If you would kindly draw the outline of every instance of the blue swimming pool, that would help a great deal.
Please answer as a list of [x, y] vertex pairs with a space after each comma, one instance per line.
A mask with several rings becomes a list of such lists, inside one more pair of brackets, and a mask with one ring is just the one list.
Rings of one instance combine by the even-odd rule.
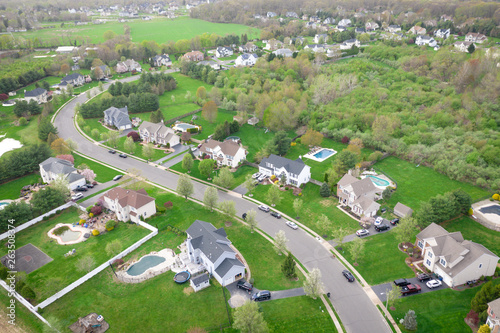
[[334, 151], [328, 149], [324, 149], [314, 154], [313, 156], [318, 159], [324, 159], [334, 154]]
[[142, 258], [136, 263], [129, 267], [127, 271], [128, 274], [132, 276], [137, 276], [143, 273], [148, 269], [152, 267], [154, 267], [165, 261], [166, 259], [162, 257], [151, 255], [150, 256], [146, 256]]
[[366, 177], [369, 177], [376, 186], [385, 187], [390, 185], [390, 183], [386, 180], [377, 177], [375, 176], [369, 175]]

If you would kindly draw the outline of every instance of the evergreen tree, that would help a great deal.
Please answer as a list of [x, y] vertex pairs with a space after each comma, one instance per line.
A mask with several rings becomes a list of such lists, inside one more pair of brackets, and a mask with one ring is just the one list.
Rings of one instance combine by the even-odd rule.
[[282, 271], [285, 276], [289, 278], [296, 278], [297, 275], [295, 271], [295, 261], [293, 258], [293, 257], [289, 251], [288, 254], [285, 260], [282, 265]]
[[319, 192], [322, 197], [328, 197], [332, 194], [331, 193], [330, 189], [327, 183], [323, 183], [321, 187]]
[[51, 122], [49, 117], [42, 117], [40, 120], [38, 127], [38, 138], [43, 141], [47, 141], [49, 133], [57, 134], [58, 132], [57, 130]]
[[408, 330], [413, 331], [417, 329], [417, 323], [415, 311], [414, 311], [410, 309], [406, 314], [404, 318], [403, 323], [404, 327]]

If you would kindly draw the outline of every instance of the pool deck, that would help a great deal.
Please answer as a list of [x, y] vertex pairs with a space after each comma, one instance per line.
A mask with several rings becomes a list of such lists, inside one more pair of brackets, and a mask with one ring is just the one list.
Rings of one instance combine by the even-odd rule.
[[[117, 272], [119, 279], [125, 282], [132, 283], [138, 283], [146, 280], [171, 270], [175, 271], [174, 267], [178, 257], [173, 250], [167, 248], [161, 250], [157, 252], [154, 251], [148, 254], [143, 256], [137, 260], [132, 262], [123, 270]], [[155, 266], [151, 267], [147, 269], [141, 274], [134, 276], [128, 274], [127, 271], [130, 267], [138, 262], [145, 257], [155, 255], [166, 259], [165, 261]]]
[[378, 174], [373, 172], [365, 172], [361, 175], [361, 179], [363, 179], [367, 177], [368, 176], [373, 176], [379, 178], [388, 182], [390, 184], [386, 186], [381, 186], [374, 183], [373, 184], [378, 188], [383, 190], [388, 187], [391, 187], [396, 188], [396, 184], [392, 181], [386, 176], [382, 174]]
[[472, 218], [477, 222], [486, 227], [493, 230], [500, 232], [500, 215], [493, 213], [483, 213], [479, 210], [482, 208], [495, 205], [500, 206], [499, 202], [492, 201], [488, 200], [483, 200], [472, 204], [473, 212]]
[[[314, 148], [302, 157], [307, 158], [318, 162], [322, 162], [329, 158], [333, 156], [338, 152], [330, 148], [326, 148], [316, 147]], [[333, 153], [323, 158], [318, 158], [313, 155], [325, 150], [330, 151]]]
[[[76, 244], [87, 240], [88, 239], [83, 236], [87, 233], [91, 233], [90, 229], [79, 226], [74, 226], [70, 224], [63, 223], [59, 223], [47, 233], [49, 237], [57, 240], [58, 244], [63, 245], [67, 245]], [[80, 232], [80, 236], [76, 240], [70, 241], [63, 241], [61, 237], [53, 234], [53, 231], [58, 228], [64, 226], [68, 226], [70, 230], [76, 232]]]

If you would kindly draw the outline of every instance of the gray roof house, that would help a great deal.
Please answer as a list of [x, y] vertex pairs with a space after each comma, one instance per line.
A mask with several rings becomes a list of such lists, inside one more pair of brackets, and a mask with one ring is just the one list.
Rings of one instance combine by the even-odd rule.
[[233, 49], [230, 47], [217, 47], [216, 52], [216, 57], [218, 58], [227, 57], [233, 55]]
[[394, 208], [394, 214], [402, 218], [412, 216], [413, 210], [409, 207], [399, 202], [398, 202]]
[[161, 55], [157, 55], [151, 59], [153, 63], [153, 66], [156, 67], [166, 66], [168, 67], [172, 65], [172, 62], [168, 54], [163, 54]]
[[68, 180], [70, 190], [74, 190], [77, 186], [85, 185], [86, 181], [84, 176], [78, 173], [76, 168], [74, 168], [73, 164], [69, 161], [53, 157], [51, 157], [39, 164], [40, 170], [40, 174], [44, 183], [50, 183], [58, 177], [58, 175], [63, 175], [66, 180]]
[[380, 197], [379, 190], [373, 183], [370, 178], [358, 179], [349, 174], [346, 174], [341, 178], [337, 184], [337, 195], [339, 198], [339, 204], [350, 206], [354, 213], [360, 216], [375, 216], [381, 205], [376, 202]]
[[482, 276], [493, 276], [499, 259], [499, 257], [480, 244], [465, 240], [460, 232], [456, 232], [450, 233], [440, 226], [434, 223], [432, 223], [416, 236], [416, 245], [420, 248], [424, 266], [441, 278], [444, 283], [451, 287], [465, 284], [467, 281], [479, 279]]
[[303, 184], [309, 182], [311, 175], [310, 166], [307, 165], [299, 158], [295, 160], [291, 160], [277, 155], [271, 154], [268, 158], [263, 158], [259, 166], [259, 172], [267, 176], [270, 176], [274, 175], [280, 179], [285, 174], [287, 183], [298, 187]]
[[114, 126], [119, 130], [123, 130], [132, 128], [132, 124], [129, 117], [128, 112], [127, 106], [119, 109], [115, 107], [111, 107], [104, 111], [104, 121], [107, 125]]
[[283, 48], [272, 52], [275, 56], [290, 57], [294, 56], [293, 55], [293, 52], [289, 49]]
[[187, 238], [186, 242], [189, 259], [192, 263], [198, 264], [202, 264], [209, 274], [213, 276], [222, 286], [226, 286], [239, 279], [245, 275], [245, 265], [236, 257], [236, 253], [233, 249], [225, 231], [223, 228], [217, 229], [211, 224], [197, 219], [187, 230]]
[[27, 102], [31, 102], [29, 101], [34, 100], [39, 104], [44, 103], [46, 103], [48, 99], [48, 91], [42, 88], [36, 88], [36, 89], [29, 91], [25, 91], [24, 98]]
[[491, 331], [491, 333], [496, 333], [500, 332], [500, 298], [497, 298], [497, 299], [488, 303], [488, 307], [487, 311], [488, 317], [486, 321], [486, 324], [490, 327]]
[[197, 65], [208, 66], [215, 70], [219, 70], [221, 69], [220, 64], [212, 60], [205, 60], [197, 63]]
[[78, 73], [73, 73], [61, 79], [61, 81], [58, 86], [61, 88], [65, 88], [68, 86], [66, 85], [80, 86], [84, 84], [85, 80], [84, 76]]
[[180, 143], [180, 138], [173, 129], [169, 127], [164, 125], [164, 123], [152, 123], [147, 121], [143, 121], [138, 129], [139, 134], [142, 140], [146, 142], [151, 142], [157, 144], [161, 144], [165, 145], [169, 144], [170, 147], [174, 147]]

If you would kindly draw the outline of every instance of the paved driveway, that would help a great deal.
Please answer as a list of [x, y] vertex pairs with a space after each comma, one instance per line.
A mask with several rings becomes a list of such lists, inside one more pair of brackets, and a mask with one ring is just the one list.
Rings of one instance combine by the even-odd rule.
[[[95, 193], [99, 192], [112, 186], [118, 183], [112, 180], [107, 182], [98, 184], [99, 185], [94, 186], [94, 188], [90, 189], [86, 192], [81, 192], [84, 196], [84, 198], [90, 196]], [[97, 195], [89, 199], [83, 201], [79, 203], [82, 206], [86, 208], [90, 206], [95, 204], [100, 196], [101, 195]]]
[[[390, 290], [392, 288], [393, 282], [389, 282], [391, 283], [386, 283], [374, 286], [372, 286], [372, 289], [377, 295], [382, 302], [386, 302], [386, 290]], [[426, 293], [438, 290], [449, 288], [446, 284], [443, 283], [442, 286], [432, 289], [428, 288], [426, 285], [427, 281], [421, 282], [417, 279], [419, 278], [413, 277], [415, 278], [407, 278], [408, 281], [412, 284], [416, 284], [420, 285], [421, 289], [421, 293]], [[415, 293], [417, 294], [412, 294], [405, 296], [400, 296], [399, 298], [405, 297], [409, 297], [420, 293]]]

